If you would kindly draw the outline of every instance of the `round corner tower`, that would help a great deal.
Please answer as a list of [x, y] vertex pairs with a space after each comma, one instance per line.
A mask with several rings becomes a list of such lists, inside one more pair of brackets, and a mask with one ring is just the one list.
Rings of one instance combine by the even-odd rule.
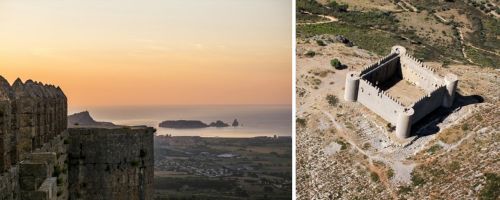
[[344, 99], [347, 101], [349, 101], [353, 102], [357, 101], [358, 92], [359, 82], [360, 76], [359, 78], [359, 73], [355, 72], [348, 72], [346, 76], [345, 91]]
[[458, 77], [454, 74], [448, 73], [450, 74], [446, 74], [444, 78], [444, 83], [446, 87], [446, 95], [444, 96], [443, 103], [443, 107], [449, 108], [450, 107], [453, 105], [456, 89], [458, 82]]
[[391, 53], [395, 53], [401, 55], [402, 55], [406, 54], [406, 48], [402, 47], [403, 46], [395, 45], [397, 46], [393, 46], [391, 49]]
[[396, 136], [399, 138], [404, 139], [410, 137], [412, 121], [412, 117], [414, 114], [414, 109], [412, 108], [405, 108], [399, 115], [397, 120], [396, 129]]

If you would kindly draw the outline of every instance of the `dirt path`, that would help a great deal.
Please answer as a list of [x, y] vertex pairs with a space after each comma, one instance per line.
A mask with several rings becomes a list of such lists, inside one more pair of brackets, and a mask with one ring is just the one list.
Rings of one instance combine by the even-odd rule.
[[474, 46], [470, 44], [464, 44], [472, 48], [483, 51], [489, 53], [499, 56], [500, 56], [500, 53], [495, 52], [487, 50]]
[[471, 63], [475, 63], [469, 58], [468, 57], [465, 50], [465, 45], [466, 47], [464, 40], [463, 34], [461, 30], [459, 29], [457, 29], [459, 33], [459, 40], [461, 44], [462, 48], [461, 51], [462, 49], [462, 53], [465, 59], [466, 59]]
[[[338, 20], [336, 17], [332, 16], [320, 15], [315, 15], [326, 19], [328, 20], [316, 22], [311, 22], [297, 23], [297, 25], [306, 25], [321, 24], [335, 22], [339, 21]], [[304, 12], [304, 14], [313, 15], [315, 14], [313, 14], [308, 12]]]

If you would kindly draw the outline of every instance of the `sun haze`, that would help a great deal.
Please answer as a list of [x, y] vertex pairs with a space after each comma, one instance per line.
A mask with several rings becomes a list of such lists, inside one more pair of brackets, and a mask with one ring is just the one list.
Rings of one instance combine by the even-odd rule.
[[0, 2], [0, 74], [11, 83], [19, 76], [22, 80], [31, 79], [61, 86], [68, 97], [70, 106], [150, 105], [209, 104], [292, 104], [292, 23], [291, 0], [213, 0], [209, 1], [111, 0], [107, 1], [95, 0], [69, 0], [65, 1], [53, 0], [25, 1], [8, 0]]

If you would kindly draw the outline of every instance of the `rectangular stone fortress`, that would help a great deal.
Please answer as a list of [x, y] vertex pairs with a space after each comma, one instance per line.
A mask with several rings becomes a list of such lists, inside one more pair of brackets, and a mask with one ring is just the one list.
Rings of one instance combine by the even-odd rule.
[[365, 68], [359, 72], [349, 72], [346, 77], [345, 89], [345, 93], [344, 97], [346, 101], [359, 102], [396, 127], [396, 136], [400, 138], [407, 138], [411, 136], [411, 126], [436, 109], [441, 106], [448, 108], [452, 106], [458, 81], [457, 76], [453, 74], [447, 74], [443, 79], [435, 73], [435, 70], [425, 65], [420, 61], [406, 53], [406, 48], [399, 46], [393, 46], [391, 53], [377, 62]]
[[67, 99], [61, 88], [29, 80], [23, 83], [19, 78], [11, 85], [0, 75], [0, 200], [51, 200], [84, 199], [94, 200], [99, 199], [130, 199], [134, 200], [153, 199], [154, 141], [154, 129], [149, 127], [137, 127], [91, 128], [81, 127], [73, 129], [67, 129]]

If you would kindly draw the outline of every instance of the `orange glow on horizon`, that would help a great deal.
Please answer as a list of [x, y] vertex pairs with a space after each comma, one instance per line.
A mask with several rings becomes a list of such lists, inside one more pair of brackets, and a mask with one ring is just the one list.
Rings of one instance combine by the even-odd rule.
[[30, 79], [60, 86], [68, 97], [70, 106], [152, 105], [267, 104], [292, 104], [292, 72], [291, 1], [283, 0], [270, 1], [264, 0], [218, 0], [194, 3], [181, 0], [167, 2], [154, 0], [142, 1], [135, 0], [87, 1], [63, 1], [47, 0], [27, 2], [11, 0], [0, 2], [0, 74], [11, 83], [19, 76], [23, 81]]

